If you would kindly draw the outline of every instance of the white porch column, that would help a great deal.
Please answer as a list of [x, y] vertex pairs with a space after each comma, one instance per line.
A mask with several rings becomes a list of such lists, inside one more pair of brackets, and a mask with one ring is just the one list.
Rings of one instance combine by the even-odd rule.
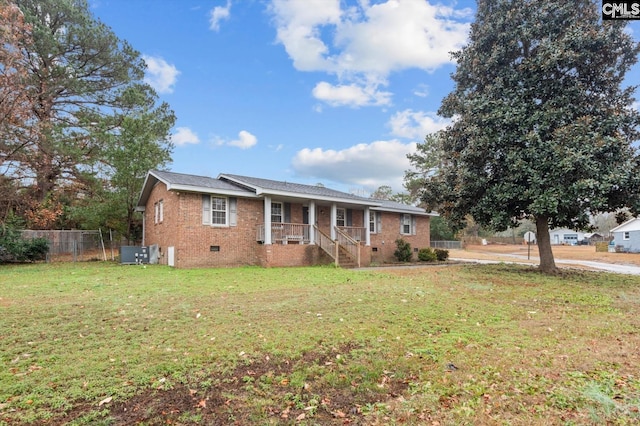
[[367, 205], [364, 210], [364, 221], [363, 221], [365, 228], [365, 245], [370, 247], [370, 209]]
[[264, 245], [268, 245], [272, 244], [272, 237], [271, 214], [271, 196], [265, 196], [264, 201]]
[[316, 208], [315, 201], [311, 200], [309, 203], [308, 212], [308, 220], [310, 228], [309, 233], [310, 244], [315, 244], [315, 234], [314, 227], [316, 224]]
[[337, 238], [335, 228], [337, 224], [337, 205], [333, 202], [331, 206], [330, 217], [330, 235], [332, 240], [336, 240]]

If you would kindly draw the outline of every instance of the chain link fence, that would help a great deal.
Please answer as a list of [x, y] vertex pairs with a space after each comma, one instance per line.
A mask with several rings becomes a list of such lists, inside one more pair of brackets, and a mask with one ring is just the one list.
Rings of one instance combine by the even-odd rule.
[[119, 249], [121, 245], [126, 245], [126, 241], [121, 238], [121, 236], [112, 231], [92, 230], [22, 230], [22, 237], [26, 239], [37, 238], [44, 238], [48, 240], [49, 244], [49, 251], [47, 255], [47, 262], [61, 262], [100, 261], [115, 260], [119, 255]]
[[460, 241], [431, 241], [430, 243], [430, 247], [432, 248], [447, 249], [461, 249], [462, 247], [462, 242]]

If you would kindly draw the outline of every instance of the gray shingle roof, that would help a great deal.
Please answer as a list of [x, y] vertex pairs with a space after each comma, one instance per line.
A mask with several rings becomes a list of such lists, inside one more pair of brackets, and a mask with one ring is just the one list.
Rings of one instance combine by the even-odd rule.
[[375, 210], [417, 214], [426, 214], [424, 209], [387, 200], [377, 200], [366, 198], [320, 186], [309, 185], [230, 174], [221, 174], [216, 178], [164, 171], [152, 170], [148, 174], [138, 202], [138, 207], [144, 207], [151, 190], [157, 181], [163, 181], [170, 190], [178, 190], [211, 193], [218, 191], [229, 194], [233, 193], [250, 197], [262, 194], [271, 194], [292, 197], [301, 197], [320, 200], [335, 200], [348, 204], [368, 206]]
[[382, 204], [378, 207], [374, 207], [371, 209], [375, 210], [394, 211], [406, 213], [419, 214], [425, 214], [425, 210], [422, 208], [410, 205], [400, 203], [388, 200], [377, 200]]
[[198, 188], [220, 189], [232, 191], [242, 191], [243, 188], [226, 181], [211, 177], [201, 176], [154, 170], [152, 173], [162, 180], [174, 186], [178, 185], [183, 186], [192, 186]]
[[285, 192], [310, 196], [346, 199], [363, 202], [367, 202], [370, 204], [378, 204], [376, 200], [361, 197], [348, 193], [339, 191], [324, 187], [318, 186], [301, 184], [283, 181], [279, 181], [229, 174], [220, 174], [220, 178], [226, 178], [231, 180], [248, 186], [255, 189], [260, 189], [264, 192]]

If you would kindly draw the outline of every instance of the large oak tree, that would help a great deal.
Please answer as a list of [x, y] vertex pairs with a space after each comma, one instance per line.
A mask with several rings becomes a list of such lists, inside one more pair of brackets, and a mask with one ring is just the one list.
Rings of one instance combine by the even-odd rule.
[[600, 2], [591, 0], [483, 0], [478, 2], [477, 14], [467, 46], [452, 55], [458, 65], [452, 77], [456, 88], [443, 100], [439, 113], [452, 119], [452, 124], [440, 133], [429, 137], [419, 151], [409, 158], [420, 172], [406, 177], [421, 184], [423, 201], [459, 224], [469, 213], [478, 223], [501, 231], [526, 217], [536, 223], [541, 271], [552, 272], [556, 269], [549, 237], [549, 227], [583, 228], [588, 226], [590, 215], [629, 207], [636, 213], [640, 207], [640, 159], [633, 142], [638, 139], [639, 113], [632, 107], [635, 87], [625, 87], [625, 75], [638, 58], [640, 47], [625, 30], [625, 22], [601, 21]]

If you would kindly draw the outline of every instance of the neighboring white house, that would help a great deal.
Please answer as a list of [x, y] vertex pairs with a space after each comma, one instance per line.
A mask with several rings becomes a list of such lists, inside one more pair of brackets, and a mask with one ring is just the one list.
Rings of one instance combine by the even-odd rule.
[[633, 252], [640, 252], [640, 218], [634, 218], [618, 226], [610, 231], [614, 237], [612, 244], [621, 249], [622, 250], [617, 249], [616, 251]]
[[585, 238], [585, 233], [580, 231], [570, 230], [572, 229], [561, 228], [563, 229], [554, 229], [550, 231], [550, 236], [551, 244], [556, 245], [576, 245]]

